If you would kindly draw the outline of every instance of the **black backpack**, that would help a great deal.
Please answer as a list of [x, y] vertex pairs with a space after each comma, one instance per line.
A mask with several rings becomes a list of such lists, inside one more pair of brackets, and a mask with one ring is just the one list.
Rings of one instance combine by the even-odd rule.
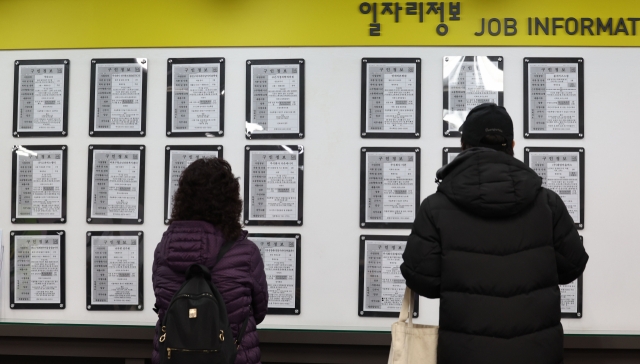
[[[202, 363], [213, 364], [233, 364], [235, 360], [240, 343], [248, 322], [247, 316], [238, 334], [238, 338], [234, 341], [228, 318], [225, 304], [221, 295], [211, 281], [211, 274], [205, 265], [193, 264], [187, 269], [186, 280], [174, 295], [165, 314], [161, 329], [162, 333], [159, 339], [161, 363], [179, 364], [183, 363], [196, 364]], [[231, 246], [233, 242], [226, 242], [222, 247], [217, 257], [216, 265]]]

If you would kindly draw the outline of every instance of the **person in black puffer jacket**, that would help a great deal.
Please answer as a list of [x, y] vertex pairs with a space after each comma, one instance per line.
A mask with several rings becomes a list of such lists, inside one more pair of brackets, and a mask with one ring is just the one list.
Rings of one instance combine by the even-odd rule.
[[559, 364], [563, 362], [563, 330], [560, 319], [560, 291], [558, 285], [572, 282], [584, 272], [588, 258], [572, 219], [560, 197], [552, 191], [541, 187], [541, 179], [535, 172], [513, 156], [513, 124], [505, 109], [494, 104], [482, 104], [472, 110], [461, 128], [463, 152], [437, 172], [438, 191], [422, 202], [404, 253], [401, 270], [408, 287], [423, 296], [440, 299], [440, 325], [438, 345], [438, 364]]

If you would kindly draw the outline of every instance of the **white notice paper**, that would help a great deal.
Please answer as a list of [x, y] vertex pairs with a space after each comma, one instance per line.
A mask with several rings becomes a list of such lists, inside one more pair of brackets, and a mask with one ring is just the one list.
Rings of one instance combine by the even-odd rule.
[[400, 312], [406, 286], [406, 283], [400, 271], [400, 266], [402, 263], [402, 254], [406, 246], [406, 242], [396, 241], [385, 241], [365, 240], [364, 285], [364, 311]]
[[252, 65], [251, 70], [251, 118], [249, 122], [253, 124], [251, 133], [258, 134], [289, 133], [298, 133], [300, 129], [300, 64], [283, 64], [281, 65]]
[[64, 89], [65, 65], [23, 65], [19, 67], [18, 127], [17, 131], [63, 131], [64, 97]]
[[60, 303], [61, 283], [60, 279], [61, 273], [61, 241], [58, 235], [37, 236], [29, 235], [15, 236], [15, 280], [14, 284], [15, 290], [15, 303]]
[[264, 267], [267, 280], [269, 297], [268, 308], [295, 308], [296, 298], [296, 238], [274, 237], [249, 237], [258, 247], [264, 263]]
[[578, 309], [578, 279], [566, 285], [560, 285], [561, 297], [561, 313], [577, 313]]
[[556, 192], [562, 199], [575, 223], [581, 224], [580, 217], [580, 152], [531, 152], [529, 155], [531, 168], [542, 178], [542, 186]]
[[252, 150], [250, 154], [250, 177], [249, 193], [250, 199], [249, 204], [250, 208], [249, 215], [250, 220], [298, 220], [298, 196], [299, 192], [298, 177], [299, 157], [296, 149], [295, 154], [285, 151], [268, 151]]
[[211, 132], [220, 130], [220, 64], [172, 64], [172, 95], [173, 99], [172, 122], [172, 132]]
[[499, 104], [499, 96], [503, 89], [503, 72], [499, 67], [501, 63], [486, 56], [469, 57], [455, 56], [446, 56], [443, 62], [443, 79], [447, 97], [448, 108], [443, 110], [443, 120], [448, 123], [448, 131], [458, 131], [471, 109], [480, 104], [489, 102]]
[[136, 63], [120, 63], [118, 64], [96, 64], [95, 80], [96, 88], [95, 96], [94, 129], [98, 131], [142, 131], [143, 76], [143, 70], [147, 67], [142, 64]]
[[366, 211], [365, 222], [413, 222], [415, 218], [416, 204], [416, 174], [415, 153], [405, 152], [372, 152], [366, 154]]
[[566, 64], [554, 63], [547, 64], [541, 63], [530, 63], [528, 68], [529, 92], [529, 133], [579, 133], [579, 92], [578, 63], [570, 63]]
[[141, 150], [95, 150], [93, 154], [92, 191], [91, 217], [104, 218], [138, 219], [141, 167], [140, 160]]
[[138, 266], [139, 238], [135, 236], [93, 236], [91, 240], [91, 249], [92, 293], [91, 300], [93, 304], [139, 305], [139, 289]]
[[395, 132], [412, 133], [416, 131], [416, 108], [417, 80], [416, 64], [408, 63], [409, 64], [392, 63], [388, 64], [367, 64], [367, 78], [366, 111], [367, 115], [366, 132]]
[[16, 175], [16, 218], [62, 218], [62, 210], [63, 170], [63, 157], [64, 155], [62, 150], [37, 150], [36, 154], [23, 155], [17, 154], [18, 172]]

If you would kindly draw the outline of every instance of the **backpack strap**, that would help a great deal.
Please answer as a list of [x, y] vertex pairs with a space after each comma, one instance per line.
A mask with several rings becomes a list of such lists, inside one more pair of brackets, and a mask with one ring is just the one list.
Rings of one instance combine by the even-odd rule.
[[[238, 336], [235, 342], [238, 348], [239, 347], [248, 325], [249, 318], [254, 313], [250, 305], [250, 314], [245, 319], [238, 333]], [[232, 241], [226, 241], [221, 247], [216, 259], [215, 266], [232, 247], [234, 242]], [[211, 276], [208, 269], [206, 267], [199, 265], [203, 268], [202, 270], [206, 278], [210, 278], [207, 280], [211, 281]], [[191, 266], [199, 266], [195, 264]]]
[[[249, 318], [253, 315], [253, 311], [251, 306], [249, 306], [250, 314], [245, 319], [238, 333], [237, 338], [235, 341], [237, 347], [239, 347], [248, 325]], [[234, 242], [232, 241], [226, 241], [221, 247], [216, 260], [216, 265], [223, 257], [232, 247]]]
[[253, 315], [253, 311], [251, 306], [249, 306], [249, 314], [245, 319], [239, 331], [238, 332], [238, 336], [235, 342], [237, 347], [237, 349], [240, 345], [245, 332], [248, 325], [249, 318]]
[[234, 243], [233, 241], [226, 241], [221, 247], [216, 259], [216, 261], [214, 267], [231, 248]]

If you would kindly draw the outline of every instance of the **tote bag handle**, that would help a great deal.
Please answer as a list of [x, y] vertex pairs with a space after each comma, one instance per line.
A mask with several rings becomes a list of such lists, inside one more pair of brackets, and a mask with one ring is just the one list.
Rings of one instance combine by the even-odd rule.
[[408, 320], [409, 327], [413, 327], [413, 321], [412, 323], [413, 316], [412, 314], [414, 310], [414, 303], [413, 294], [412, 290], [408, 287], [406, 287], [402, 305], [400, 313], [398, 322], [405, 322]]

